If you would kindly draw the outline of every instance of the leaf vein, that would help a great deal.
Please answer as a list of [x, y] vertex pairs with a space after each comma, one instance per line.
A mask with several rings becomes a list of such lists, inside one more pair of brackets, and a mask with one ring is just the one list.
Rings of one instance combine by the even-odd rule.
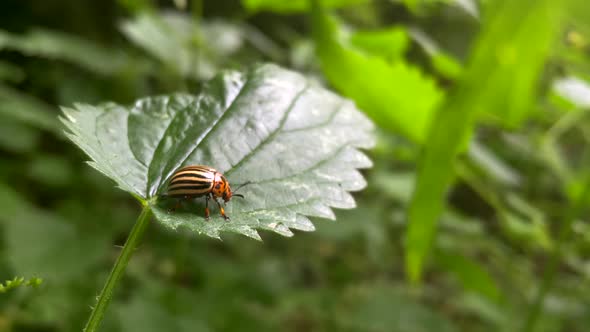
[[[151, 188], [153, 183], [152, 183], [150, 175], [152, 170], [153, 162], [155, 158], [156, 154], [159, 150], [161, 145], [163, 144], [164, 138], [168, 133], [168, 132], [178, 116], [182, 113], [182, 108], [175, 113], [170, 122], [164, 131], [164, 132], [160, 138], [158, 144], [154, 150], [152, 157], [149, 163], [148, 169], [148, 173], [146, 193], [151, 192], [150, 188]], [[160, 181], [161, 173], [158, 177], [158, 181]], [[169, 99], [165, 102], [169, 105]]]
[[[312, 197], [299, 202], [291, 203], [279, 206], [277, 206], [269, 208], [266, 207], [249, 210], [241, 211], [241, 213], [245, 214], [250, 215], [254, 214], [254, 217], [256, 217], [256, 213], [262, 211], [267, 211], [283, 209], [287, 209], [300, 206], [306, 204], [316, 201], [320, 203], [325, 205], [323, 201], [319, 197], [315, 196]], [[294, 213], [305, 216], [305, 214], [297, 212], [294, 212]]]
[[332, 123], [332, 122], [336, 116], [343, 108], [346, 103], [345, 101], [342, 101], [331, 113], [326, 121], [320, 123], [312, 126], [294, 129], [283, 131], [283, 133], [290, 133], [309, 130], [326, 126]]
[[[234, 111], [234, 107], [236, 102], [240, 97], [246, 89], [247, 85], [251, 81], [250, 77], [250, 73], [249, 71], [245, 78], [244, 83], [235, 97], [225, 111], [213, 124], [209, 129], [210, 130], [205, 131], [203, 135], [198, 139], [193, 149], [187, 154], [185, 156], [180, 164], [181, 165], [176, 165], [177, 167], [183, 165], [187, 160], [210, 135], [218, 126], [222, 121], [225, 118], [232, 112]], [[158, 185], [158, 188], [161, 184], [161, 181]], [[168, 176], [171, 174], [167, 174], [167, 178]]]
[[278, 135], [279, 135], [296, 103], [303, 94], [309, 89], [311, 85], [307, 82], [305, 86], [299, 91], [283, 115], [276, 129], [265, 139], [258, 144], [255, 148], [250, 151], [237, 163], [229, 170], [224, 173], [228, 176], [236, 169], [245, 163], [258, 153], [263, 147], [274, 139]]
[[313, 171], [318, 169], [338, 156], [347, 146], [341, 146], [332, 154], [328, 158], [320, 160], [320, 161], [306, 169], [302, 171], [285, 177], [281, 177], [265, 179], [257, 181], [252, 181], [251, 184], [262, 184], [272, 182], [278, 182], [294, 178]]
[[[127, 143], [130, 150], [133, 156], [140, 164], [146, 168], [146, 170], [150, 170], [147, 164], [141, 160], [137, 153], [135, 151], [131, 146], [131, 142], [129, 130], [129, 118], [131, 114], [130, 112], [127, 117]], [[149, 188], [150, 187], [146, 188], [146, 195], [149, 191]], [[149, 183], [149, 178], [147, 182], [145, 183]], [[155, 151], [152, 157], [152, 159], [154, 154], [155, 156]]]

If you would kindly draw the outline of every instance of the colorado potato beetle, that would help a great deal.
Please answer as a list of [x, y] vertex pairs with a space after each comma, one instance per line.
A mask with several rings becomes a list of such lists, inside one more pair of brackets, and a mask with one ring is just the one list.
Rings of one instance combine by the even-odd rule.
[[[165, 196], [180, 198], [173, 210], [179, 209], [182, 199], [190, 199], [205, 196], [205, 218], [209, 220], [210, 212], [208, 206], [209, 199], [213, 199], [218, 205], [221, 215], [226, 221], [230, 218], [225, 214], [225, 210], [217, 199], [220, 198], [226, 203], [231, 200], [232, 196], [243, 197], [243, 196], [232, 191], [229, 183], [222, 173], [210, 167], [201, 165], [189, 165], [176, 170], [170, 179]], [[247, 184], [243, 183], [238, 189]]]

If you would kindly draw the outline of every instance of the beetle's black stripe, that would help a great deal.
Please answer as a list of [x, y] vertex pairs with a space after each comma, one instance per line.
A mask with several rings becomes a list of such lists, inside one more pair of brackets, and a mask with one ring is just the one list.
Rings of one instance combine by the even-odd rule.
[[169, 186], [175, 185], [178, 184], [184, 184], [203, 185], [211, 185], [211, 181], [197, 181], [190, 179], [180, 178], [172, 181], [171, 181]]
[[194, 183], [184, 184], [180, 183], [182, 184], [175, 184], [168, 187], [169, 191], [176, 190], [184, 189], [191, 190], [202, 190], [209, 189], [213, 186], [211, 184], [195, 185]]
[[173, 197], [178, 196], [201, 196], [205, 195], [209, 193], [209, 191], [205, 190], [176, 190], [172, 191], [168, 191], [167, 196]]
[[203, 186], [212, 186], [212, 182], [210, 181], [198, 181], [182, 179], [180, 179], [170, 182], [168, 186], [171, 187], [184, 184], [186, 185]]
[[198, 186], [209, 187], [213, 185], [214, 184], [210, 181], [178, 181], [174, 182], [171, 182], [169, 185], [169, 189], [170, 187], [183, 186], [187, 186], [191, 185], [194, 186]]

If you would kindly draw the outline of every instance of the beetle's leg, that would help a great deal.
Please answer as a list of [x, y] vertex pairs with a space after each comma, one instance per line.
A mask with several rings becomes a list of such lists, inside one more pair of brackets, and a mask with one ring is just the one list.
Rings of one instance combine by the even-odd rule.
[[223, 218], [227, 221], [230, 219], [228, 216], [226, 216], [224, 208], [223, 208], [217, 199], [215, 199], [215, 201], [217, 204], [219, 208], [221, 214]]
[[205, 200], [206, 201], [205, 208], [205, 219], [208, 220], [209, 220], [210, 216], [210, 212], [208, 207], [208, 203], [211, 195], [207, 194]]
[[175, 206], [172, 208], [168, 209], [168, 213], [170, 213], [174, 212], [181, 207], [182, 201], [190, 198], [190, 196], [184, 196], [182, 197], [177, 199], [176, 202]]

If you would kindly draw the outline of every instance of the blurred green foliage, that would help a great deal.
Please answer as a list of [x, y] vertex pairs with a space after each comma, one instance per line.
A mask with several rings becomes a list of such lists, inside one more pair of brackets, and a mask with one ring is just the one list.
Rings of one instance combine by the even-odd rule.
[[[140, 208], [103, 176], [81, 162], [85, 157], [65, 140], [57, 119], [59, 105], [112, 101], [126, 105], [143, 96], [179, 92], [199, 93], [203, 81], [224, 68], [242, 69], [257, 62], [271, 61], [307, 74], [356, 102], [377, 123], [379, 140], [370, 154], [375, 166], [366, 172], [368, 189], [356, 195], [357, 209], [337, 211], [337, 222], [316, 220], [317, 232], [301, 233], [289, 240], [263, 231], [263, 244], [234, 235], [223, 236], [223, 242], [150, 225], [142, 245], [136, 251], [101, 328], [105, 331], [433, 331], [514, 331], [524, 328], [526, 317], [533, 317], [535, 331], [586, 331], [590, 325], [590, 250], [589, 201], [579, 201], [589, 178], [590, 5], [586, 1], [428, 0], [315, 1], [314, 10], [309, 1], [188, 0], [184, 9], [175, 6], [183, 1], [130, 0], [85, 2], [70, 0], [31, 1], [5, 0], [0, 7], [0, 280], [43, 279], [38, 287], [17, 287], [0, 294], [0, 331], [80, 331]], [[419, 254], [412, 269], [423, 277], [419, 288], [408, 285], [405, 255], [413, 250]], [[551, 270], [555, 278], [542, 297], [537, 296]], [[531, 314], [538, 305], [540, 315]]]

